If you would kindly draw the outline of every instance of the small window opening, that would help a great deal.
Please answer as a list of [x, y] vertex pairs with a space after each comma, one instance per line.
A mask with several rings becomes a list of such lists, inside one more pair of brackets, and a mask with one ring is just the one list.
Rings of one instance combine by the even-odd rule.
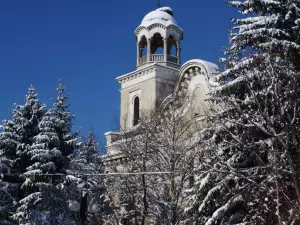
[[177, 55], [176, 56], [177, 52], [177, 49], [174, 44], [173, 44], [170, 49], [170, 53], [169, 54], [176, 57]]
[[134, 102], [134, 111], [133, 124], [134, 126], [138, 124], [140, 118], [139, 117], [140, 106], [140, 102], [139, 97], [135, 97]]

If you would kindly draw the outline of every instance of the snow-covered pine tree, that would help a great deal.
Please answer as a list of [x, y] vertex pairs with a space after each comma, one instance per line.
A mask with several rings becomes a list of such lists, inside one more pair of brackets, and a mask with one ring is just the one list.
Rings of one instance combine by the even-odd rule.
[[[184, 210], [185, 214], [183, 221], [183, 225], [195, 225], [210, 224], [217, 225], [240, 224], [235, 219], [239, 219], [240, 214], [245, 208], [239, 190], [240, 189], [239, 185], [235, 185], [234, 180], [238, 180], [239, 177], [235, 178], [231, 173], [235, 173], [227, 168], [225, 159], [223, 162], [216, 149], [214, 141], [215, 141], [213, 134], [215, 133], [213, 129], [208, 128], [203, 130], [200, 136], [201, 140], [199, 144], [199, 150], [195, 156], [198, 162], [198, 167], [194, 170], [195, 180], [192, 188], [185, 190], [187, 197], [185, 200], [187, 201], [186, 206]], [[248, 224], [249, 220], [245, 223], [240, 223], [243, 224]]]
[[82, 138], [83, 140], [75, 151], [74, 151], [70, 165], [69, 171], [68, 171], [70, 175], [68, 177], [69, 183], [70, 195], [70, 199], [78, 201], [81, 197], [83, 190], [89, 190], [88, 193], [89, 202], [94, 204], [98, 204], [99, 208], [99, 214], [92, 218], [96, 224], [101, 222], [105, 224], [104, 221], [106, 221], [109, 213], [109, 202], [107, 197], [105, 193], [106, 192], [100, 177], [99, 175], [92, 175], [103, 173], [103, 165], [100, 159], [99, 150], [98, 144], [93, 130], [90, 130], [87, 135], [88, 136]]
[[24, 193], [24, 198], [20, 200], [18, 209], [17, 210], [13, 217], [20, 224], [66, 224], [70, 223], [69, 214], [67, 207], [67, 201], [64, 197], [64, 191], [62, 183], [64, 179], [64, 169], [60, 163], [62, 160], [62, 152], [58, 149], [60, 143], [55, 128], [59, 120], [56, 115], [52, 110], [48, 110], [43, 117], [38, 126], [39, 133], [33, 137], [33, 144], [28, 148], [26, 153], [30, 159], [31, 164], [27, 167], [27, 171], [23, 175], [26, 180], [21, 187]]
[[83, 146], [82, 144], [80, 151], [78, 153], [78, 158], [81, 158], [85, 160], [87, 164], [91, 164], [90, 163], [94, 164], [95, 167], [96, 165], [97, 159], [99, 159], [99, 149], [97, 141], [93, 130], [90, 130], [87, 135], [87, 136], [83, 142]]
[[[81, 178], [83, 183], [83, 179], [86, 176], [81, 176], [81, 174], [93, 174], [100, 173], [101, 171], [101, 165], [99, 159], [99, 150], [94, 133], [92, 130], [90, 130], [78, 149], [74, 152], [73, 160], [71, 162], [72, 168], [72, 172], [78, 174], [79, 178]], [[85, 184], [89, 187], [93, 188], [98, 186], [100, 181], [99, 176], [87, 176], [86, 178]]]
[[[0, 157], [1, 163], [3, 163], [11, 168], [13, 168], [16, 163], [16, 161], [18, 158], [16, 152], [17, 154], [17, 149], [20, 144], [21, 138], [17, 128], [17, 126], [13, 120], [4, 120], [3, 122], [2, 129], [0, 133]], [[12, 117], [15, 112], [15, 109], [12, 113]]]
[[39, 102], [35, 89], [32, 85], [28, 90], [28, 92], [25, 98], [25, 105], [15, 105], [15, 109], [11, 113], [12, 119], [3, 121], [2, 131], [0, 134], [0, 152], [1, 160], [9, 166], [14, 169], [18, 169], [19, 172], [24, 172], [26, 169], [28, 161], [24, 152], [26, 152], [26, 148], [33, 143], [33, 138], [38, 132], [38, 125], [42, 118], [44, 114], [44, 110], [45, 106]]
[[205, 146], [199, 154], [205, 154], [198, 171], [195, 186], [191, 191], [190, 204], [186, 211], [187, 215], [195, 219], [187, 220], [187, 224], [299, 224], [299, 218], [299, 168], [299, 138], [294, 134], [299, 132], [299, 87], [300, 83], [299, 64], [299, 16], [299, 1], [275, 0], [248, 0], [246, 1], [230, 1], [229, 4], [239, 9], [244, 16], [239, 19], [234, 20], [234, 25], [230, 35], [230, 48], [225, 52], [229, 58], [222, 60], [226, 69], [216, 77], [220, 84], [211, 94], [212, 110], [213, 114], [211, 124], [202, 142]]
[[[53, 108], [55, 114], [59, 121], [56, 126], [56, 132], [58, 135], [60, 141], [59, 144], [59, 148], [62, 153], [63, 156], [68, 157], [73, 153], [77, 146], [77, 133], [73, 133], [72, 130], [72, 121], [74, 117], [74, 116], [69, 110], [70, 105], [67, 102], [69, 97], [65, 92], [65, 88], [63, 85], [62, 80], [60, 77], [59, 82], [57, 89], [58, 94], [56, 99], [55, 100]], [[68, 163], [67, 157], [64, 162], [67, 169], [67, 161]]]
[[55, 129], [59, 139], [59, 149], [62, 154], [60, 165], [63, 169], [64, 167], [67, 178], [64, 183], [67, 184], [65, 197], [69, 200], [74, 199], [80, 199], [81, 193], [78, 191], [77, 186], [82, 180], [79, 178], [73, 175], [75, 171], [74, 168], [75, 162], [74, 162], [77, 151], [80, 147], [81, 143], [77, 141], [78, 132], [72, 132], [72, 120], [74, 119], [74, 115], [70, 111], [70, 104], [68, 104], [69, 95], [67, 94], [63, 85], [62, 78], [59, 78], [58, 82], [57, 91], [57, 96], [53, 105], [53, 109], [55, 116], [59, 119], [55, 126]]
[[[2, 130], [0, 134], [0, 157], [1, 162], [7, 165], [10, 169], [12, 173], [16, 176], [26, 171], [26, 168], [30, 163], [26, 153], [27, 148], [32, 144], [33, 138], [38, 132], [37, 126], [42, 117], [44, 113], [44, 105], [39, 102], [35, 89], [32, 85], [28, 90], [28, 92], [25, 98], [25, 105], [15, 105], [15, 109], [12, 110], [11, 116], [11, 120], [4, 120], [3, 123]], [[16, 198], [22, 197], [23, 194], [22, 191], [18, 191], [12, 195]], [[8, 212], [10, 215], [14, 212], [14, 208], [11, 204]]]
[[[17, 162], [21, 161], [17, 155], [17, 149], [20, 144], [21, 139], [19, 135], [17, 127], [13, 120], [4, 120], [2, 128], [0, 134], [0, 175], [5, 174], [12, 173], [16, 175]], [[1, 201], [0, 206], [0, 223], [6, 224], [10, 224], [10, 217], [15, 209], [12, 205], [17, 197], [17, 193], [9, 188], [16, 185], [12, 183], [7, 181], [3, 181], [0, 177], [1, 195], [1, 200], [8, 199], [4, 201]], [[12, 110], [12, 116], [15, 112], [15, 110]], [[2, 196], [5, 192], [6, 197]]]
[[17, 155], [20, 159], [18, 162], [18, 168], [21, 173], [25, 172], [27, 168], [30, 163], [30, 159], [27, 154], [27, 150], [34, 142], [34, 138], [39, 132], [38, 126], [43, 117], [45, 113], [45, 108], [46, 106], [39, 101], [35, 88], [32, 85], [28, 90], [28, 92], [25, 98], [25, 105], [16, 105], [17, 109], [13, 115], [13, 119], [12, 119], [17, 126], [18, 131], [21, 138], [20, 145], [18, 146]]
[[223, 78], [228, 77], [231, 79], [236, 78], [242, 68], [247, 68], [251, 69], [256, 63], [260, 61], [260, 57], [264, 57], [265, 54], [274, 54], [289, 61], [295, 66], [299, 67], [300, 61], [300, 35], [299, 31], [300, 23], [300, 4], [298, 0], [246, 0], [242, 1], [229, 1], [229, 5], [238, 9], [243, 16], [240, 18], [233, 20], [233, 28], [232, 28], [229, 36], [230, 40], [230, 46], [225, 52], [229, 58], [223, 62], [227, 68], [225, 72], [221, 73]]
[[[247, 81], [242, 91], [240, 84], [232, 82], [219, 87], [211, 100], [218, 103], [219, 108], [214, 113], [214, 123], [212, 137], [208, 142], [209, 148], [214, 154], [208, 170], [204, 173], [199, 173], [198, 182], [201, 187], [204, 178], [204, 174], [209, 175], [209, 180], [213, 185], [209, 187], [207, 192], [202, 191], [198, 197], [200, 201], [198, 212], [201, 216], [200, 223], [215, 224], [221, 221], [233, 224], [240, 222], [254, 224], [299, 223], [299, 213], [297, 209], [299, 188], [297, 175], [300, 171], [299, 162], [299, 139], [293, 134], [299, 131], [299, 109], [298, 105], [300, 92], [297, 87], [300, 83], [300, 73], [296, 72], [294, 67], [283, 60], [266, 57], [262, 63], [257, 65], [252, 73], [247, 69], [242, 71]], [[206, 154], [211, 155], [208, 150]]]

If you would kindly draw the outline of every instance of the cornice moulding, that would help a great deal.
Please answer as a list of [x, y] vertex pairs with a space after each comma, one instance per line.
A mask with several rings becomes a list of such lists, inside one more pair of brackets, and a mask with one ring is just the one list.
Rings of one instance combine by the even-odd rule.
[[137, 70], [126, 74], [118, 77], [115, 79], [121, 84], [127, 82], [138, 77], [144, 76], [144, 75], [148, 74], [153, 71], [157, 71], [161, 68], [166, 68], [164, 69], [172, 70], [175, 75], [176, 72], [177, 74], [179, 70], [174, 68], [157, 64], [154, 63], [154, 64], [149, 65], [149, 66], [142, 69]]

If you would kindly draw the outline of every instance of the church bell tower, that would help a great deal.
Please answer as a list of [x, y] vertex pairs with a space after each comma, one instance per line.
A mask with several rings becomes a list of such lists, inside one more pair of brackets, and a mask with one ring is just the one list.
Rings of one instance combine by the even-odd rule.
[[180, 43], [183, 38], [183, 31], [176, 23], [172, 9], [168, 7], [161, 7], [147, 14], [135, 31], [136, 39], [137, 56], [136, 65], [136, 70], [116, 78], [121, 86], [120, 128], [122, 132], [126, 132], [135, 128], [138, 124], [140, 119], [148, 114], [157, 107], [160, 102], [173, 92], [180, 67]]

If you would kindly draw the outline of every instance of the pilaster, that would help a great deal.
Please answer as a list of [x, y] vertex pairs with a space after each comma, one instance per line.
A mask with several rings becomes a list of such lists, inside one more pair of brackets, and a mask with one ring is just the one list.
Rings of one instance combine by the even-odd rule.
[[147, 39], [147, 61], [150, 62], [151, 52], [151, 39]]
[[163, 39], [164, 45], [164, 61], [167, 62], [167, 39], [165, 38]]

